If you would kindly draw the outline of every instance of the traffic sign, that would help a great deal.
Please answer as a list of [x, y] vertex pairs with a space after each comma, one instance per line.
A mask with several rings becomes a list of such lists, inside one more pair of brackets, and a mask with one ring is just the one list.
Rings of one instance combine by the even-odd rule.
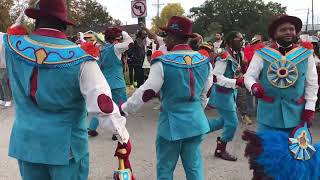
[[147, 15], [147, 9], [146, 0], [133, 0], [135, 1], [131, 1], [131, 7], [132, 17], [135, 18], [146, 17]]

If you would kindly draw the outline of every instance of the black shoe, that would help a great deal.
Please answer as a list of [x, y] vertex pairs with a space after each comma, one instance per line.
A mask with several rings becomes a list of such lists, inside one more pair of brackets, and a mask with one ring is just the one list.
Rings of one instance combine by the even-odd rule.
[[117, 141], [118, 140], [116, 136], [116, 135], [113, 134], [112, 139], [113, 141]]
[[92, 137], [96, 137], [98, 134], [98, 132], [94, 130], [92, 130], [88, 128], [88, 135]]

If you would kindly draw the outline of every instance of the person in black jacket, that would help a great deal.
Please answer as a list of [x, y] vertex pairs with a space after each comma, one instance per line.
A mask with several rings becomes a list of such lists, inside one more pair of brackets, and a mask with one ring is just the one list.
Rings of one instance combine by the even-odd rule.
[[137, 88], [139, 88], [144, 82], [144, 72], [142, 67], [146, 53], [145, 48], [145, 41], [147, 36], [147, 32], [144, 30], [139, 30], [137, 34], [136, 33], [136, 38], [134, 42], [131, 46], [128, 51], [128, 56], [131, 60], [132, 64], [134, 68], [134, 76], [137, 81]]

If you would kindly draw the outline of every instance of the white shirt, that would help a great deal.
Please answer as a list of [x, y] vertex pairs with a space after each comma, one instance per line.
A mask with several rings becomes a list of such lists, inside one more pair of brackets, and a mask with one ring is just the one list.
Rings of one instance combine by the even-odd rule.
[[[149, 76], [145, 83], [138, 89], [134, 92], [132, 96], [128, 99], [126, 103], [122, 104], [122, 108], [123, 112], [127, 115], [135, 112], [139, 109], [141, 108], [144, 103], [142, 99], [143, 95], [143, 93], [147, 90], [152, 89], [155, 93], [159, 92], [164, 82], [164, 73], [163, 69], [162, 62], [155, 62], [151, 67]], [[205, 86], [201, 94], [201, 99], [202, 107], [205, 108], [208, 102], [207, 93], [211, 87], [212, 86], [213, 78], [213, 72], [211, 64], [210, 65], [210, 69], [209, 74], [206, 81]]]
[[[126, 143], [129, 139], [129, 134], [125, 126], [126, 122], [126, 117], [121, 116], [117, 105], [113, 101], [113, 106], [114, 108], [112, 113], [108, 114], [101, 111], [98, 105], [97, 99], [99, 95], [104, 94], [112, 98], [111, 90], [107, 82], [98, 65], [95, 61], [88, 61], [81, 64], [80, 71], [79, 82], [80, 80], [80, 90], [86, 102], [86, 106], [89, 116], [93, 115], [97, 117], [99, 121], [101, 126], [104, 129], [110, 130], [114, 134], [118, 135], [118, 140], [122, 143]], [[4, 33], [0, 33], [0, 64], [5, 65], [5, 48], [3, 43], [3, 39]]]
[[129, 49], [129, 44], [132, 43], [133, 43], [133, 39], [131, 38], [127, 32], [123, 31], [122, 32], [123, 41], [120, 43], [115, 44], [114, 47], [114, 51], [119, 60], [121, 60], [121, 55], [126, 51]]
[[[318, 78], [315, 63], [315, 61], [312, 55], [311, 55], [308, 60], [308, 67], [306, 76], [305, 87], [305, 92], [304, 96], [306, 101], [305, 108], [306, 109], [314, 111], [315, 109], [315, 105], [317, 100], [318, 84]], [[245, 80], [245, 85], [247, 89], [251, 92], [251, 89], [252, 85], [256, 83], [263, 68], [264, 60], [256, 53], [255, 53], [251, 61], [248, 69], [245, 75], [244, 74]]]
[[315, 54], [313, 55], [315, 62], [316, 66], [320, 64], [320, 60]]
[[215, 75], [217, 79], [217, 80], [216, 84], [223, 87], [229, 88], [236, 89], [236, 79], [231, 79], [224, 76], [224, 72], [225, 73], [228, 61], [229, 60], [220, 60], [222, 61], [218, 61], [215, 63], [215, 67], [213, 71], [213, 75]]
[[212, 44], [214, 45], [214, 49], [216, 49], [220, 48], [221, 45], [223, 41], [221, 40], [217, 41], [216, 41]]
[[164, 54], [168, 52], [166, 45], [163, 38], [158, 36], [157, 35], [157, 40], [159, 44], [159, 50], [164, 53]]

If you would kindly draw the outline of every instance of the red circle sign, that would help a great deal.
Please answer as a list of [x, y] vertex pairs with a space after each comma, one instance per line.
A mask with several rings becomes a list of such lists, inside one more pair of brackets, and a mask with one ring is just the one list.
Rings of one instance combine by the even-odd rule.
[[134, 3], [133, 2], [132, 11], [135, 16], [141, 16], [145, 14], [146, 10], [146, 4], [142, 1], [138, 1]]

